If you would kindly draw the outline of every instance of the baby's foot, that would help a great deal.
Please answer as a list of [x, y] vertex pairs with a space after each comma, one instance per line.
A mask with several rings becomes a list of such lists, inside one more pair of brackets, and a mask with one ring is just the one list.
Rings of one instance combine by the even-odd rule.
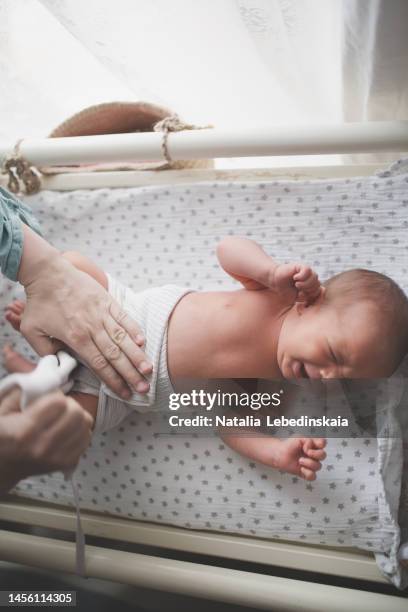
[[24, 357], [19, 353], [13, 349], [8, 343], [2, 350], [4, 359], [3, 360], [4, 365], [8, 372], [13, 373], [22, 373], [31, 372], [37, 365]]
[[24, 312], [25, 307], [25, 303], [20, 300], [16, 300], [8, 305], [5, 310], [5, 318], [12, 326], [16, 331], [20, 331], [21, 320]]
[[306, 480], [311, 481], [316, 479], [316, 472], [320, 470], [322, 466], [321, 461], [326, 458], [326, 453], [324, 450], [327, 441], [323, 438], [289, 438], [282, 441], [282, 446], [280, 452], [279, 463], [278, 468], [296, 475], [300, 476]]

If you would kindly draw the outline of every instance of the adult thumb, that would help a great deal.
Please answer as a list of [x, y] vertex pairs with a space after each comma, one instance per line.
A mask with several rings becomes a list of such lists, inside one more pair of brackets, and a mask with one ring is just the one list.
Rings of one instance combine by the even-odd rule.
[[37, 353], [38, 355], [43, 356], [50, 354], [54, 354], [58, 351], [63, 349], [64, 347], [63, 343], [56, 339], [45, 335], [40, 332], [23, 332], [24, 337], [31, 346]]

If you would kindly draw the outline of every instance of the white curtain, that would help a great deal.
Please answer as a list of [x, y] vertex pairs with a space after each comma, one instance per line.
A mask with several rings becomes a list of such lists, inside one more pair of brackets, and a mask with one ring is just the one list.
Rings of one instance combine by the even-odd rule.
[[[398, 119], [408, 121], [408, 0], [342, 0], [342, 76], [343, 88], [342, 113], [344, 121], [372, 121]], [[344, 160], [362, 163], [373, 161], [390, 161], [398, 158], [402, 154], [382, 153], [344, 156]]]
[[[70, 115], [89, 105], [112, 100], [144, 100], [170, 107], [187, 120], [199, 123], [211, 123], [218, 127], [275, 124], [308, 124], [370, 119], [391, 119], [407, 110], [406, 84], [387, 73], [395, 68], [393, 59], [384, 64], [382, 53], [391, 48], [384, 43], [377, 48], [377, 42], [399, 35], [402, 59], [406, 59], [406, 37], [402, 23], [397, 33], [384, 31], [382, 37], [376, 35], [391, 25], [384, 18], [386, 11], [396, 19], [405, 1], [355, 0], [254, 0], [114, 0], [0, 0], [0, 139], [14, 142], [17, 138], [44, 135]], [[389, 98], [397, 97], [401, 104], [385, 104], [378, 116], [369, 116], [367, 110], [370, 96], [381, 90], [382, 82], [387, 84]], [[322, 163], [335, 160], [342, 162], [343, 156], [300, 157], [280, 158], [282, 163]], [[368, 25], [358, 5], [364, 5], [370, 18]], [[270, 165], [280, 162], [274, 157]]]

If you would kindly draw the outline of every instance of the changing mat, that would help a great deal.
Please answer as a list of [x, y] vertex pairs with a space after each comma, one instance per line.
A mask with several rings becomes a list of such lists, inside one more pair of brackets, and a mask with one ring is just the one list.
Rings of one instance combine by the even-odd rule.
[[[46, 237], [62, 250], [79, 250], [97, 261], [105, 270], [135, 290], [171, 282], [196, 289], [231, 289], [235, 284], [220, 268], [215, 257], [216, 241], [228, 234], [247, 235], [259, 241], [268, 253], [281, 261], [300, 260], [314, 266], [322, 279], [350, 267], [372, 268], [391, 276], [408, 291], [408, 159], [395, 163], [389, 170], [370, 177], [328, 180], [241, 182], [212, 182], [154, 187], [83, 190], [72, 192], [45, 192], [26, 198], [40, 221]], [[402, 533], [397, 522], [402, 470], [402, 446], [398, 438], [376, 439], [328, 439], [328, 458], [314, 483], [255, 464], [234, 453], [215, 437], [158, 436], [158, 415], [132, 414], [116, 429], [93, 437], [92, 444], [82, 459], [76, 473], [82, 507], [140, 520], [169, 523], [179, 526], [330, 545], [359, 547], [376, 553], [383, 572], [400, 588], [407, 584], [396, 559]], [[62, 504], [74, 503], [61, 474], [26, 479], [15, 488], [19, 494]], [[31, 355], [28, 345], [4, 322], [0, 321], [1, 344], [10, 340], [27, 355]], [[14, 297], [21, 297], [20, 289], [3, 280], [0, 299], [3, 306]]]

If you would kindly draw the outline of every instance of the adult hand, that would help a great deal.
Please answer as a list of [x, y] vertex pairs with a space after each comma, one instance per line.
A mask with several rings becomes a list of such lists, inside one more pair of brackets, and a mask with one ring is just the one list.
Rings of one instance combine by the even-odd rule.
[[58, 392], [48, 394], [29, 405], [25, 411], [21, 412], [19, 406], [21, 390], [14, 390], [0, 401], [0, 493], [5, 493], [21, 479], [28, 476], [60, 470], [66, 471], [74, 468], [83, 452], [89, 444], [91, 438], [92, 418], [75, 400]]
[[[20, 266], [19, 279], [25, 288], [27, 303], [22, 318], [20, 330], [37, 353], [41, 355], [52, 353], [61, 348], [60, 341], [77, 353], [82, 360], [115, 392], [127, 399], [131, 394], [129, 387], [140, 392], [147, 392], [148, 386], [142, 375], [151, 373], [151, 365], [140, 347], [145, 341], [138, 325], [128, 316], [107, 291], [88, 275], [77, 269], [58, 252], [26, 227], [22, 262]], [[38, 251], [42, 253], [41, 257], [37, 257]]]

